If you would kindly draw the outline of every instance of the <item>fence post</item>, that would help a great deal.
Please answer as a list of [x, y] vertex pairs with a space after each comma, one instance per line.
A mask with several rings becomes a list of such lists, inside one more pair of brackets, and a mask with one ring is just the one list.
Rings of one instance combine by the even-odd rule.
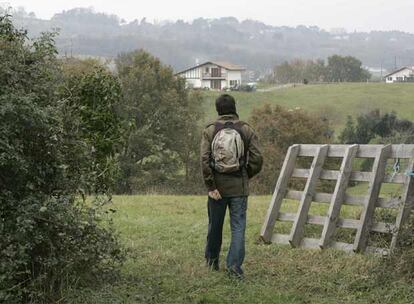
[[281, 170], [274, 192], [272, 197], [271, 202], [266, 215], [264, 223], [261, 229], [261, 238], [266, 242], [270, 242], [273, 232], [274, 227], [281, 205], [286, 193], [288, 182], [291, 176], [294, 169], [297, 157], [300, 149], [300, 145], [294, 145], [289, 148]]
[[311, 167], [309, 171], [309, 176], [302, 195], [299, 206], [299, 210], [294, 221], [291, 233], [289, 239], [290, 244], [294, 247], [300, 246], [299, 245], [303, 235], [304, 226], [307, 220], [307, 218], [310, 207], [312, 201], [317, 180], [318, 180], [326, 157], [328, 153], [329, 145], [324, 145], [319, 147], [312, 163]]
[[341, 208], [345, 193], [348, 186], [349, 179], [352, 169], [352, 164], [353, 160], [356, 155], [359, 145], [353, 145], [348, 147], [345, 153], [341, 166], [337, 182], [331, 200], [327, 218], [326, 218], [319, 246], [323, 248], [327, 247], [334, 233], [340, 213]]
[[386, 165], [388, 159], [392, 150], [392, 145], [386, 145], [379, 149], [377, 152], [373, 166], [371, 178], [370, 183], [369, 181], [368, 195], [365, 200], [364, 204], [364, 208], [360, 218], [360, 222], [355, 239], [353, 248], [355, 252], [364, 252], [367, 246], [367, 242], [370, 231], [370, 227], [372, 223], [372, 218], [374, 214], [375, 207], [380, 191], [382, 182], [384, 178]]

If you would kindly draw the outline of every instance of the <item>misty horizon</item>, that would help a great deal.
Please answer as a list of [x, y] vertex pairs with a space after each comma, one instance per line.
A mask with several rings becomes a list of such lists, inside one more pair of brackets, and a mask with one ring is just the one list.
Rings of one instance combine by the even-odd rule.
[[179, 71], [190, 66], [195, 62], [213, 60], [234, 62], [262, 75], [267, 74], [278, 63], [298, 59], [309, 60], [326, 59], [333, 55], [351, 56], [355, 57], [372, 70], [378, 70], [380, 74], [385, 70], [394, 70], [401, 66], [414, 66], [414, 34], [401, 31], [388, 31], [350, 32], [343, 28], [339, 28], [327, 30], [318, 26], [292, 25], [273, 26], [256, 19], [242, 19], [238, 16], [209, 18], [205, 16], [191, 21], [180, 19], [184, 22], [162, 19], [138, 18], [132, 21], [125, 21], [120, 15], [101, 13], [96, 9], [78, 7], [54, 14], [52, 18], [40, 20], [29, 9], [15, 8], [11, 11], [15, 16], [14, 21], [17, 26], [28, 30], [30, 37], [35, 37], [44, 32], [58, 30], [57, 46], [60, 53], [109, 58], [113, 58], [121, 53], [139, 49], [144, 49]]
[[[49, 20], [55, 15], [76, 8], [91, 8], [95, 12], [110, 15], [115, 15], [127, 23], [145, 18], [147, 22], [155, 24], [182, 21], [190, 23], [199, 18], [212, 19], [227, 17], [233, 17], [240, 21], [247, 20], [259, 21], [267, 25], [279, 27], [296, 27], [300, 26], [317, 27], [329, 32], [340, 30], [340, 31], [353, 32], [398, 31], [410, 33], [414, 33], [414, 19], [409, 16], [414, 9], [414, 3], [404, 0], [397, 0], [390, 4], [381, 0], [380, 4], [369, 1], [355, 5], [355, 1], [334, 0], [327, 4], [321, 0], [317, 0], [310, 6], [301, 0], [288, 3], [290, 1], [278, 1], [278, 4], [269, 4], [264, 0], [258, 0], [253, 4], [243, 0], [238, 2], [251, 7], [248, 12], [240, 5], [232, 7], [213, 0], [211, 5], [216, 9], [212, 10], [204, 7], [198, 8], [193, 7], [190, 13], [187, 8], [191, 3], [186, 4], [187, 0], [175, 1], [176, 5], [161, 3], [161, 9], [156, 5], [160, 0], [154, 0], [144, 5], [140, 5], [135, 9], [136, 5], [125, 0], [119, 0], [116, 5], [99, 0], [81, 1], [71, 1], [61, 0], [55, 1], [51, 4], [44, 0], [39, 0], [36, 5], [27, 0], [15, 0], [0, 3], [4, 7], [8, 6], [17, 9], [22, 6], [28, 13], [33, 12], [37, 19]], [[265, 8], [275, 13], [270, 16]], [[282, 10], [277, 10], [279, 4]], [[128, 9], [131, 5], [134, 9]]]

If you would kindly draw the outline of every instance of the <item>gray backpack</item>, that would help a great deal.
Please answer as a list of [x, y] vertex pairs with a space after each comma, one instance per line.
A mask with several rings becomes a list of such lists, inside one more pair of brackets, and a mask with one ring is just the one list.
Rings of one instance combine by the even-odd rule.
[[215, 130], [211, 146], [212, 155], [211, 156], [211, 165], [214, 170], [220, 173], [231, 173], [239, 171], [245, 164], [245, 145], [242, 132], [241, 131], [241, 127], [244, 123], [238, 121], [234, 123], [230, 121], [225, 123], [215, 122]]

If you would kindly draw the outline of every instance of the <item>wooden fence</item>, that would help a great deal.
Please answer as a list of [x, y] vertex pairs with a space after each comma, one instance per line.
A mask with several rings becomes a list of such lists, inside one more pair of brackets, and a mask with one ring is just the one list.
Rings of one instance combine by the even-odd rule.
[[[371, 252], [384, 254], [396, 247], [401, 228], [408, 218], [412, 209], [413, 195], [414, 145], [294, 145], [289, 148], [279, 176], [273, 196], [261, 230], [261, 236], [264, 241], [283, 244], [289, 244], [294, 247], [323, 248], [334, 248], [352, 252]], [[402, 184], [403, 189], [401, 194], [397, 197], [386, 198], [379, 195], [382, 183], [393, 183]], [[354, 229], [356, 231], [353, 244], [334, 240], [334, 234], [337, 227]], [[394, 223], [375, 222], [374, 213], [377, 208], [393, 209], [396, 215]], [[342, 205], [361, 206], [360, 219], [351, 219], [341, 218], [340, 213]], [[362, 196], [349, 195], [346, 190], [351, 182], [368, 182], [368, 189], [366, 195]], [[369, 246], [369, 240], [371, 232], [389, 235], [390, 243], [383, 247]], [[373, 158], [372, 170], [368, 172], [358, 171], [353, 171], [353, 163], [356, 158]], [[318, 180], [336, 180], [335, 188], [333, 193], [316, 193], [315, 190]], [[314, 224], [323, 226], [320, 238], [308, 238], [304, 236], [304, 229], [306, 224]], [[325, 216], [310, 215], [309, 212], [312, 202], [327, 203], [329, 208]], [[296, 213], [284, 213], [280, 211], [285, 198], [299, 201], [299, 206]], [[291, 177], [307, 179], [303, 191], [295, 191], [287, 188]], [[342, 158], [340, 170], [327, 170], [323, 168], [328, 158]], [[289, 234], [280, 234], [274, 228], [277, 221], [293, 223]], [[300, 157], [309, 157], [313, 158], [310, 168], [306, 169], [296, 167]], [[395, 165], [392, 170], [386, 168], [390, 158]], [[398, 170], [401, 160], [406, 166], [404, 172]]]

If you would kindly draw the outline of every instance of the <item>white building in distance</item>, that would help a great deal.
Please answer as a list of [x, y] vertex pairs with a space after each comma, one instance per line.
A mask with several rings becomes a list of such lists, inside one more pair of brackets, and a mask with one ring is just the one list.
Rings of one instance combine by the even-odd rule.
[[221, 89], [240, 86], [242, 82], [242, 73], [246, 70], [243, 67], [233, 64], [225, 62], [214, 62], [210, 61], [198, 65], [180, 72], [175, 75], [185, 78], [188, 87], [203, 89], [223, 90]]
[[403, 67], [385, 76], [385, 82], [388, 83], [410, 82], [414, 82], [414, 67]]

